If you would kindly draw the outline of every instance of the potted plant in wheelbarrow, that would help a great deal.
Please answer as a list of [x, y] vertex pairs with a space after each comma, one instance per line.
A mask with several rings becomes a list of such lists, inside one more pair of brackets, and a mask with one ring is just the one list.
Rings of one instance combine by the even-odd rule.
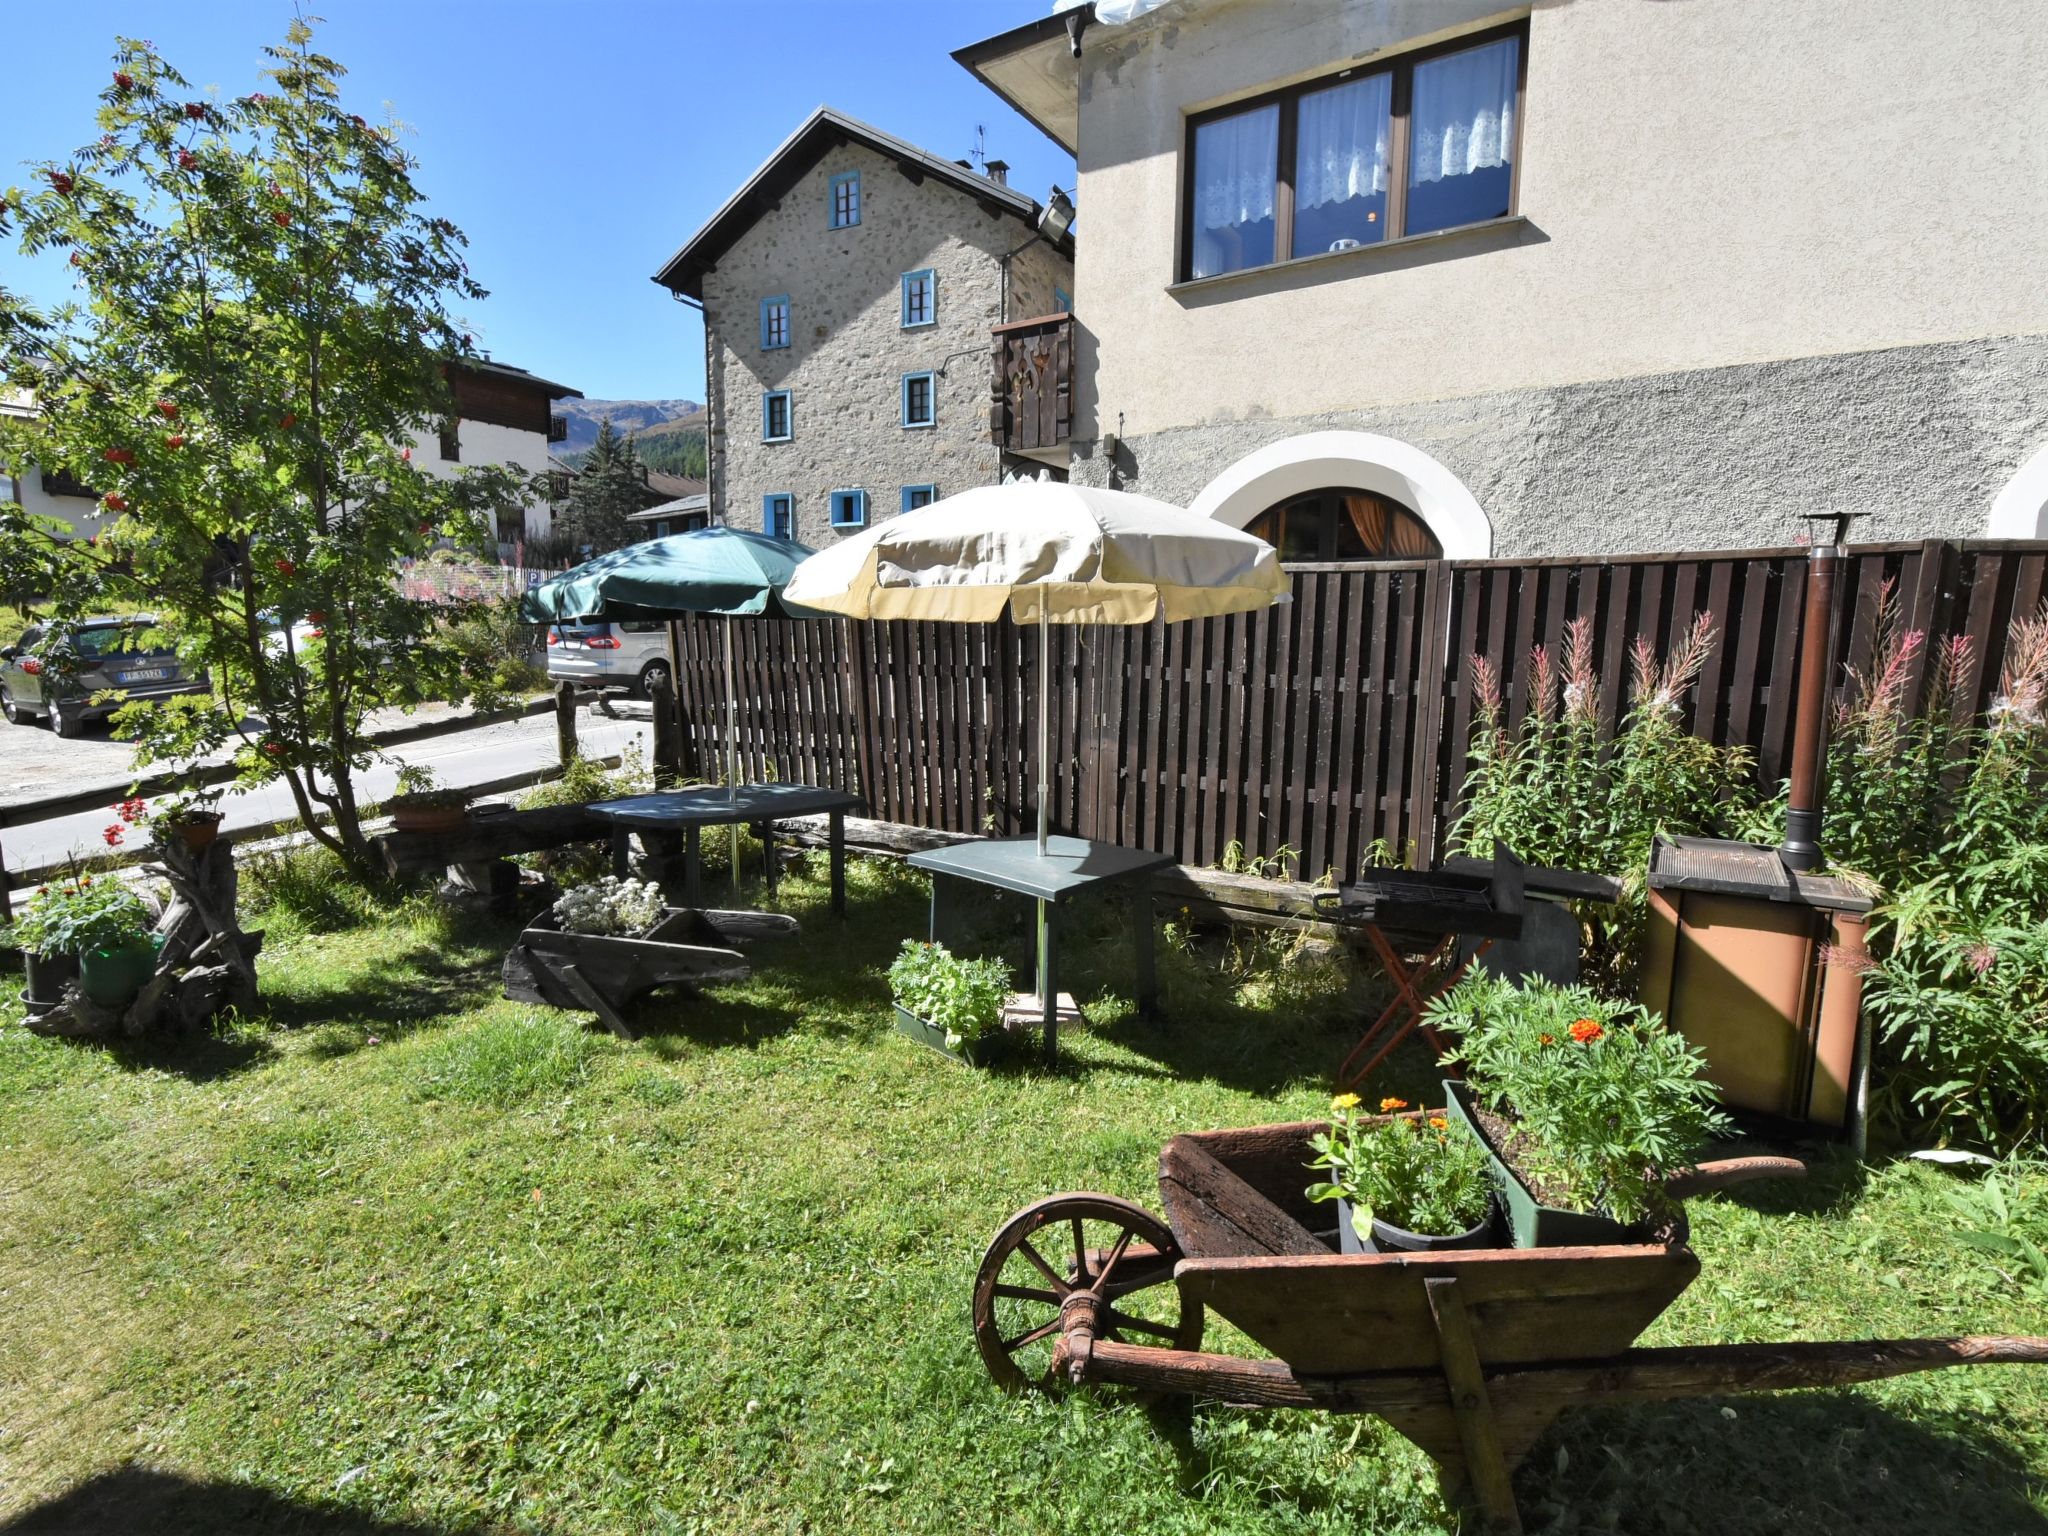
[[1486, 1150], [1463, 1122], [1437, 1111], [1414, 1114], [1400, 1098], [1382, 1098], [1379, 1116], [1359, 1117], [1359, 1095], [1346, 1093], [1333, 1099], [1330, 1130], [1311, 1137], [1312, 1167], [1328, 1171], [1328, 1180], [1307, 1186], [1309, 1200], [1337, 1202], [1340, 1251], [1345, 1252], [1428, 1252], [1496, 1246], [1496, 1195]]
[[907, 939], [889, 971], [897, 1030], [949, 1056], [979, 1066], [993, 1058], [1005, 1036], [1003, 1011], [1009, 995], [1009, 975], [1001, 962], [990, 958], [966, 959], [954, 955], [942, 944]]
[[1529, 979], [1519, 986], [1476, 969], [1428, 1010], [1431, 1026], [1454, 1042], [1449, 1058], [1463, 1061], [1466, 1079], [1446, 1082], [1447, 1112], [1485, 1145], [1516, 1247], [1643, 1242], [1671, 1232], [1683, 1216], [1677, 1198], [1683, 1188], [1792, 1171], [1798, 1165], [1759, 1158], [1695, 1169], [1700, 1150], [1730, 1129], [1699, 1052], [1642, 1006], [1611, 1003], [1582, 986], [1562, 987]]
[[93, 1002], [114, 1010], [127, 1007], [153, 972], [156, 952], [150, 936], [151, 916], [139, 894], [115, 877], [74, 873], [37, 890], [7, 936], [24, 951], [28, 979], [24, 999], [31, 1017], [37, 1017], [60, 1004], [65, 983], [76, 977], [81, 992]]

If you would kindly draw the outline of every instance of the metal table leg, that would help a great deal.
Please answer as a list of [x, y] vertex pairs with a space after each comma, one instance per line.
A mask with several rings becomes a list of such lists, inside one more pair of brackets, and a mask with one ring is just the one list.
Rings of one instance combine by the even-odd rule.
[[776, 896], [778, 888], [778, 871], [775, 853], [775, 839], [773, 822], [765, 821], [757, 825], [757, 831], [763, 847], [765, 881], [767, 892], [771, 900]]
[[1155, 938], [1156, 917], [1150, 875], [1140, 880], [1133, 897], [1133, 904], [1136, 975], [1136, 1004], [1141, 1017], [1154, 1018], [1159, 1017], [1159, 1002], [1156, 969]]
[[691, 907], [701, 909], [704, 902], [702, 891], [702, 867], [701, 828], [693, 822], [685, 830], [685, 870], [684, 879], [686, 904]]
[[629, 875], [631, 829], [623, 824], [615, 824], [611, 836], [611, 846], [613, 873], [616, 878], [623, 880]]
[[1041, 903], [1043, 934], [1039, 964], [1038, 985], [1043, 1012], [1043, 1055], [1046, 1066], [1056, 1065], [1058, 1057], [1058, 903]]
[[843, 810], [833, 810], [829, 815], [829, 835], [831, 903], [834, 914], [843, 919], [846, 915], [846, 848]]

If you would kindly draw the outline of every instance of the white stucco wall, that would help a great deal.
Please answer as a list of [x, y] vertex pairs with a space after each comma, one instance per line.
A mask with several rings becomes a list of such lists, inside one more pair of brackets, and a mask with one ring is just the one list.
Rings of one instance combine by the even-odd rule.
[[[548, 445], [544, 434], [464, 418], [458, 422], [459, 462], [451, 463], [441, 457], [438, 433], [416, 436], [413, 442], [414, 464], [432, 474], [451, 478], [465, 466], [494, 465], [512, 469], [528, 479], [544, 474], [548, 467]], [[531, 501], [525, 510], [525, 525], [528, 537], [544, 536], [551, 526], [552, 514], [544, 498]]]
[[1531, 20], [1519, 203], [1528, 226], [1513, 237], [1388, 249], [1244, 276], [1174, 294], [1184, 115], [1429, 38], [1513, 18], [1493, 0], [1238, 0], [1189, 21], [1091, 32], [1080, 98], [1078, 309], [1082, 317], [1078, 439], [1124, 412], [1127, 438], [1205, 421], [1303, 417], [1322, 412], [1763, 361], [2048, 331], [2048, 224], [2037, 205], [2048, 178], [2048, 6], [2037, 0], [1577, 0], [1536, 5]]
[[28, 465], [16, 477], [14, 498], [29, 513], [56, 519], [68, 525], [76, 539], [94, 537], [115, 519], [104, 514], [96, 501], [74, 496], [51, 496], [43, 490], [41, 473], [34, 465]]

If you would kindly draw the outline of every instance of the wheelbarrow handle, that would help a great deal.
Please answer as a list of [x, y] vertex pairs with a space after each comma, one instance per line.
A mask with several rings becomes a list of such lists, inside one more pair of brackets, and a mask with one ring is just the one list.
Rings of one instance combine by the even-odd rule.
[[1809, 1166], [1800, 1160], [1788, 1157], [1759, 1155], [1710, 1161], [1668, 1175], [1664, 1182], [1666, 1192], [1682, 1199], [1758, 1180], [1782, 1178], [1806, 1178]]

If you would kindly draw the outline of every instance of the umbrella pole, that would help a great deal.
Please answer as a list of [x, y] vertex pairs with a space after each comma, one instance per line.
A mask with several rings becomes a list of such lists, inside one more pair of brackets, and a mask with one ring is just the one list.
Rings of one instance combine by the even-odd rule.
[[[1049, 663], [1049, 627], [1047, 621], [1047, 607], [1042, 593], [1039, 620], [1039, 723], [1037, 841], [1039, 855], [1042, 859], [1048, 851], [1049, 814], [1049, 702], [1052, 685]], [[1050, 1014], [1057, 1004], [1050, 992], [1052, 981], [1049, 959], [1048, 908], [1046, 900], [1039, 899], [1036, 904], [1037, 989], [1041, 1008]]]
[[[734, 679], [733, 620], [729, 613], [725, 617], [724, 652], [725, 688], [727, 701], [726, 770], [729, 806], [737, 801], [737, 731], [736, 688]], [[739, 834], [738, 823], [730, 823], [730, 876], [733, 888], [737, 892], [739, 880]]]

